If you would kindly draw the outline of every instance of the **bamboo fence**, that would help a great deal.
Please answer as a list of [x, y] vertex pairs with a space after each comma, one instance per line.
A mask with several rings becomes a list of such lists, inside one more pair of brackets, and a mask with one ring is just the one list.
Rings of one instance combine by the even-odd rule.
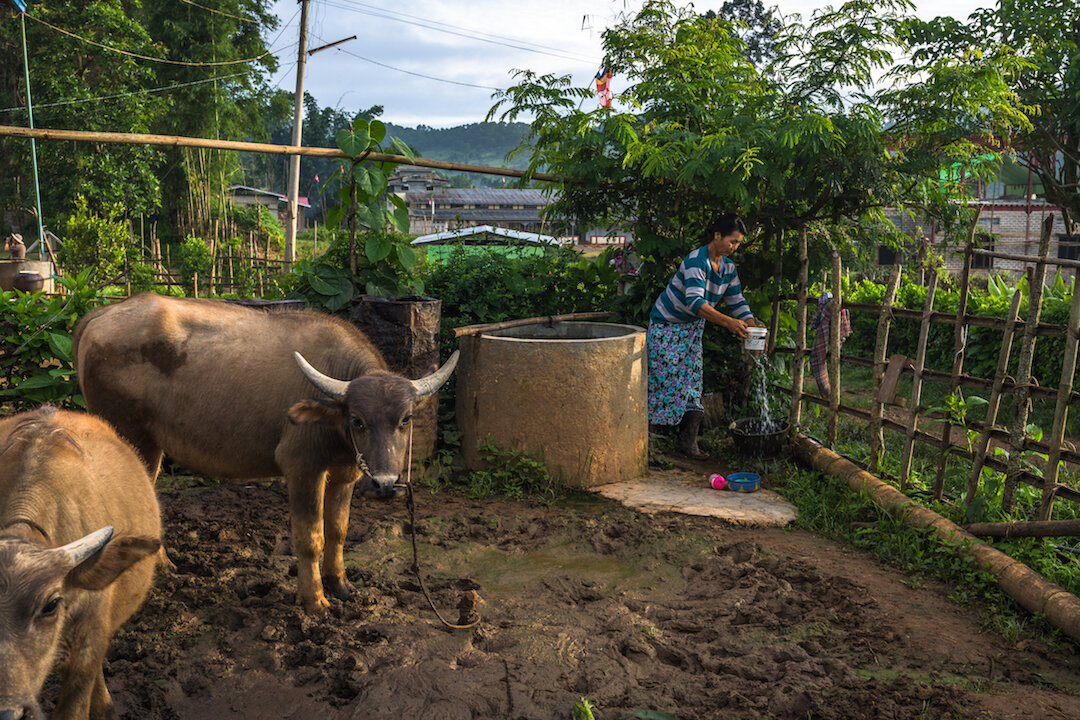
[[[832, 266], [833, 312], [828, 340], [830, 387], [829, 398], [809, 393], [803, 388], [804, 366], [807, 350], [805, 313], [810, 299], [805, 268], [806, 248], [805, 231], [800, 232], [799, 251], [800, 263], [792, 388], [780, 388], [792, 395], [790, 432], [796, 437], [804, 403], [813, 403], [826, 409], [826, 447], [835, 445], [837, 420], [841, 414], [867, 422], [871, 451], [863, 467], [879, 472], [884, 446], [884, 429], [904, 434], [898, 483], [903, 491], [911, 480], [913, 451], [917, 442], [938, 449], [932, 496], [942, 500], [948, 463], [962, 457], [973, 463], [963, 503], [970, 504], [976, 496], [984, 467], [1005, 474], [1002, 509], [1011, 512], [1019, 483], [1031, 484], [1041, 492], [1039, 521], [1049, 520], [1056, 497], [1080, 503], [1080, 491], [1058, 481], [1061, 462], [1080, 465], [1080, 453], [1063, 441], [1069, 408], [1080, 396], [1072, 390], [1080, 335], [1080, 262], [1048, 257], [1053, 218], [1049, 215], [1043, 223], [1038, 255], [1021, 259], [1035, 265], [1029, 285], [1029, 308], [1026, 320], [1019, 320], [1020, 293], [1015, 293], [1006, 319], [977, 317], [966, 313], [971, 260], [973, 256], [1004, 257], [1008, 254], [974, 248], [975, 218], [965, 246], [959, 312], [947, 313], [932, 310], [938, 274], [928, 273], [926, 299], [922, 311], [905, 311], [894, 307], [901, 269], [897, 264], [890, 274], [881, 306], [842, 302], [839, 296], [841, 268], [836, 257]], [[890, 324], [896, 316], [919, 319], [919, 336], [914, 361], [897, 364], [912, 376], [912, 388], [904, 423], [884, 417], [884, 405], [894, 402], [895, 376], [890, 389], [886, 387], [886, 358]], [[923, 428], [929, 409], [923, 404], [921, 395], [926, 379], [947, 383], [949, 397], [966, 389], [990, 390], [985, 421], [977, 422], [938, 412], [934, 420], [943, 426], [934, 434]], [[1069, 325], [1059, 326], [1040, 323], [1041, 298], [1048, 265], [1079, 269], [1074, 278]], [[1002, 330], [1003, 341], [993, 379], [971, 376], [963, 370], [968, 331], [974, 325]], [[842, 354], [838, 327], [840, 308], [878, 316], [878, 329], [872, 360]], [[1031, 375], [1032, 358], [1039, 337], [1062, 337], [1066, 342], [1061, 379], [1056, 389], [1039, 387]], [[871, 367], [873, 396], [869, 412], [840, 402], [839, 361]], [[925, 368], [929, 331], [933, 322], [953, 325], [954, 360], [949, 374]], [[1026, 433], [1031, 398], [1055, 399], [1054, 423], [1045, 442], [1037, 442]], [[1013, 395], [1013, 416], [1006, 427], [997, 422], [1002, 397], [1006, 394]], [[1015, 333], [1023, 333], [1015, 378], [1007, 373]], [[979, 431], [978, 439], [968, 445], [954, 441], [956, 427], [967, 438], [967, 431]], [[1026, 460], [1032, 452], [1047, 456], [1041, 472]], [[988, 451], [994, 444], [1008, 448], [1007, 461]]]

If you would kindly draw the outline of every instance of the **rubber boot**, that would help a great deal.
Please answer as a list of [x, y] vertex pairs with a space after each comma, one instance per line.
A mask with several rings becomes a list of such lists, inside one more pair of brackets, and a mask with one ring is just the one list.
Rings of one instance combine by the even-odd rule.
[[679, 424], [679, 431], [676, 446], [676, 451], [688, 458], [696, 460], [704, 460], [710, 458], [709, 454], [699, 450], [697, 443], [697, 436], [704, 414], [702, 410], [687, 410]]

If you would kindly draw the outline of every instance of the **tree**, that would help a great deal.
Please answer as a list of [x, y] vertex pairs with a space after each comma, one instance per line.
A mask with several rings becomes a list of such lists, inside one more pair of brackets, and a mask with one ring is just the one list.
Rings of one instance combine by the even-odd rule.
[[783, 25], [778, 8], [774, 6], [768, 8], [759, 0], [726, 0], [717, 13], [709, 9], [703, 16], [707, 19], [720, 19], [738, 23], [737, 33], [745, 44], [747, 58], [757, 67], [761, 67], [766, 62], [775, 58], [778, 50], [777, 39]]
[[[22, 57], [21, 22], [25, 22], [35, 126], [140, 133], [149, 132], [163, 104], [160, 95], [137, 92], [158, 82], [152, 64], [133, 55], [161, 56], [161, 52], [142, 27], [125, 12], [128, 4], [119, 0], [67, 1], [36, 4], [32, 10], [33, 17], [78, 35], [73, 37], [36, 22], [8, 15], [0, 25], [0, 53], [9, 60], [0, 67], [0, 90], [6, 107], [5, 124], [28, 125]], [[105, 208], [121, 202], [130, 214], [147, 211], [159, 203], [160, 193], [156, 172], [161, 154], [149, 146], [40, 142], [37, 146], [43, 220], [46, 226], [58, 227], [74, 209], [76, 196], [85, 197], [90, 208]], [[0, 193], [6, 210], [33, 208], [34, 198], [29, 141], [7, 138], [0, 140]]]
[[[135, 15], [173, 63], [164, 63], [156, 70], [160, 83], [174, 87], [167, 95], [167, 106], [154, 116], [153, 133], [227, 139], [266, 141], [263, 122], [266, 106], [273, 103], [265, 74], [276, 70], [277, 62], [264, 43], [263, 30], [276, 28], [278, 18], [270, 12], [270, 0], [221, 0], [212, 9], [193, 3], [148, 3], [136, 6]], [[208, 239], [214, 235], [213, 217], [222, 212], [227, 187], [241, 178], [241, 167], [236, 153], [185, 148], [165, 151], [168, 172], [164, 177], [163, 227], [174, 231], [176, 239], [190, 232]]]
[[994, 8], [977, 10], [965, 23], [947, 17], [926, 22], [912, 21], [909, 27], [910, 41], [916, 49], [914, 63], [926, 65], [943, 56], [977, 56], [989, 53], [1015, 53], [1025, 64], [1006, 78], [1009, 87], [1032, 112], [1027, 114], [1031, 125], [993, 139], [1005, 153], [1015, 150], [1017, 162], [1032, 171], [1041, 181], [1047, 201], [1060, 207], [1072, 232], [1080, 232], [1075, 224], [1080, 220], [1080, 58], [1080, 10], [1073, 0], [1050, 0], [1034, 3], [1022, 3], [1015, 0], [999, 0]]
[[[744, 289], [793, 280], [795, 262], [784, 263], [787, 278], [774, 278], [776, 236], [785, 242], [780, 252], [791, 253], [795, 231], [812, 226], [819, 228], [815, 257], [820, 268], [834, 249], [898, 236], [898, 230], [884, 219], [884, 207], [911, 204], [955, 223], [957, 185], [941, 182], [940, 169], [987, 151], [975, 140], [1023, 126], [1027, 117], [1005, 82], [1013, 59], [1004, 54], [962, 61], [944, 57], [918, 77], [911, 66], [894, 66], [892, 52], [902, 48], [908, 2], [857, 0], [814, 14], [805, 25], [795, 16], [777, 34], [777, 57], [759, 69], [750, 60], [745, 43], [730, 20], [702, 17], [663, 0], [652, 0], [603, 34], [605, 57], [625, 88], [612, 108], [584, 109], [592, 89], [573, 87], [568, 79], [518, 70], [518, 83], [501, 93], [489, 116], [511, 121], [528, 114], [534, 117], [528, 139], [518, 150], [530, 153], [530, 172], [544, 167], [561, 178], [559, 198], [550, 211], [580, 223], [619, 222], [630, 224], [644, 265], [627, 298], [629, 316], [641, 321], [682, 257], [697, 243], [708, 218], [720, 211], [738, 212], [748, 219], [756, 245], [742, 251], [739, 264]], [[882, 78], [895, 84], [877, 87]]]

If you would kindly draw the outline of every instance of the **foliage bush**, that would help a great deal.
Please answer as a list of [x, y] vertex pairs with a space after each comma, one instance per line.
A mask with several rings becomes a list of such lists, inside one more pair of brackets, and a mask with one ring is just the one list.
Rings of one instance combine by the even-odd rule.
[[[967, 308], [968, 314], [1004, 319], [1015, 291], [1021, 292], [1020, 321], [1027, 319], [1028, 291], [1026, 277], [1022, 277], [1015, 285], [1009, 285], [1003, 276], [990, 276], [985, 289], [974, 285], [970, 287]], [[992, 378], [997, 366], [1003, 335], [1002, 330], [971, 325], [965, 347], [965, 372], [976, 377]], [[1056, 387], [1060, 381], [1064, 355], [1064, 338], [1040, 336], [1035, 345], [1032, 373], [1042, 386]], [[1071, 289], [1059, 272], [1044, 288], [1040, 322], [1067, 326], [1072, 298]], [[953, 324], [936, 322], [931, 325], [928, 337], [925, 367], [942, 372], [951, 372], [954, 352]], [[876, 339], [878, 316], [854, 311], [851, 315], [852, 334], [845, 343], [844, 352], [871, 359]], [[921, 321], [911, 318], [894, 318], [891, 325], [887, 356], [896, 353], [915, 358]], [[845, 288], [846, 301], [863, 304], [881, 304], [885, 286], [864, 279]], [[922, 311], [928, 289], [906, 276], [897, 292], [896, 307]], [[934, 310], [954, 314], [959, 308], [960, 289], [953, 281], [942, 281], [935, 292]], [[1015, 373], [1024, 334], [1015, 333], [1010, 358], [1009, 374]], [[812, 295], [821, 289], [813, 288]]]
[[196, 294], [196, 275], [198, 279], [198, 295], [203, 296], [209, 295], [211, 271], [213, 260], [209, 247], [201, 238], [190, 235], [180, 245], [177, 253], [178, 257], [178, 267], [183, 285], [187, 294], [192, 295]]
[[250, 206], [236, 205], [232, 206], [232, 218], [234, 223], [238, 228], [255, 233], [257, 241], [261, 248], [269, 238], [272, 247], [280, 249], [284, 247], [285, 237], [285, 230], [279, 218], [262, 204], [257, 204]]
[[123, 208], [120, 204], [110, 205], [104, 218], [90, 211], [85, 197], [76, 197], [75, 211], [66, 221], [64, 241], [59, 251], [57, 261], [68, 274], [77, 275], [86, 269], [90, 271], [89, 280], [91, 284], [98, 285], [104, 284], [124, 270], [126, 251], [131, 243], [126, 223], [119, 219], [123, 214]]
[[409, 244], [410, 237], [390, 230], [378, 231], [368, 230], [358, 235], [358, 242], [365, 250], [357, 255], [357, 274], [354, 278], [349, 271], [349, 237], [338, 237], [323, 255], [313, 260], [301, 260], [295, 263], [292, 272], [281, 281], [288, 298], [304, 299], [308, 305], [324, 309], [331, 313], [347, 315], [352, 297], [362, 294], [397, 297], [424, 294], [425, 283], [421, 270], [424, 264]]
[[442, 339], [444, 348], [457, 347], [452, 331], [457, 326], [566, 313], [615, 310], [618, 274], [603, 258], [586, 258], [572, 248], [551, 248], [541, 255], [509, 257], [495, 250], [469, 253], [460, 248], [454, 250], [444, 261], [430, 266], [426, 280], [427, 294], [442, 300]]
[[4, 338], [0, 352], [0, 394], [4, 405], [15, 411], [25, 410], [46, 402], [68, 407], [84, 407], [74, 371], [71, 334], [79, 319], [91, 309], [95, 296], [90, 280], [92, 272], [88, 267], [73, 278], [66, 276], [57, 279], [70, 293], [65, 297], [17, 292], [0, 292], [3, 310], [0, 314], [0, 335]]

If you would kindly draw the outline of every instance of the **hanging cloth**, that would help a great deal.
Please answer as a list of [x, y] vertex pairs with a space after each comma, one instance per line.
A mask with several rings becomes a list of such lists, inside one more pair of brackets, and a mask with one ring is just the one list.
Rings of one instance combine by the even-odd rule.
[[[828, 340], [830, 328], [832, 304], [832, 297], [830, 292], [822, 292], [819, 298], [817, 311], [811, 323], [811, 327], [815, 332], [815, 337], [810, 353], [810, 361], [811, 371], [817, 384], [821, 397], [827, 396], [830, 391], [830, 383], [826, 361], [828, 350]], [[842, 345], [851, 332], [850, 317], [848, 309], [841, 309], [840, 318], [840, 342]]]

